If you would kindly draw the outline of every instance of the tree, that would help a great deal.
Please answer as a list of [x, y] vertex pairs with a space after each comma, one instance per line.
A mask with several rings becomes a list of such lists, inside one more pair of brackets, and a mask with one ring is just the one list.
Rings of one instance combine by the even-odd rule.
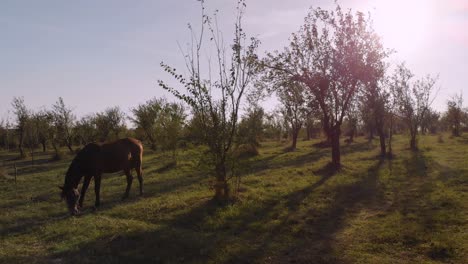
[[96, 128], [98, 134], [97, 137], [100, 141], [105, 141], [114, 139], [118, 139], [121, 132], [125, 130], [125, 113], [122, 112], [119, 107], [111, 107], [106, 109], [102, 112], [97, 113], [94, 118], [94, 121]]
[[441, 127], [440, 122], [440, 113], [430, 108], [425, 115], [421, 123], [421, 133], [424, 134], [428, 133], [435, 134], [440, 128]]
[[49, 113], [47, 110], [42, 110], [35, 113], [32, 116], [32, 120], [36, 134], [37, 141], [42, 145], [42, 151], [46, 153], [47, 147], [47, 143], [49, 140], [49, 132], [51, 128], [53, 120], [53, 118]]
[[373, 29], [371, 19], [359, 12], [353, 13], [349, 10], [345, 13], [338, 4], [333, 12], [317, 8], [310, 11], [298, 33], [292, 35], [290, 45], [281, 52], [269, 53], [262, 65], [269, 69], [271, 77], [279, 76], [303, 83], [309, 90], [315, 103], [319, 106], [322, 113], [322, 120], [325, 132], [330, 139], [332, 147], [332, 166], [338, 169], [341, 165], [340, 152], [340, 143], [341, 125], [351, 102], [359, 90], [374, 82], [383, 74], [383, 59], [388, 56], [388, 52], [383, 49], [378, 36]]
[[252, 104], [249, 108], [239, 124], [238, 130], [237, 141], [238, 146], [245, 144], [249, 145], [252, 149], [256, 149], [260, 146], [260, 142], [263, 132], [263, 128], [264, 126], [263, 121], [265, 114], [263, 108], [256, 104]]
[[308, 111], [305, 92], [305, 86], [301, 83], [292, 81], [281, 88], [277, 90], [278, 98], [282, 105], [281, 111], [291, 130], [292, 144], [289, 150], [295, 150], [296, 148], [298, 135], [305, 122]]
[[31, 159], [32, 165], [34, 165], [34, 149], [38, 146], [39, 140], [38, 136], [39, 136], [38, 126], [36, 118], [34, 113], [30, 113], [30, 117], [26, 120], [25, 126], [24, 141], [24, 145], [28, 148]]
[[14, 97], [13, 100], [12, 104], [13, 108], [13, 112], [16, 117], [16, 132], [18, 136], [19, 143], [18, 146], [20, 154], [21, 159], [22, 158], [26, 157], [23, 146], [26, 134], [27, 124], [28, 121], [30, 116], [30, 113], [26, 106], [24, 102], [24, 98], [20, 97]]
[[447, 111], [447, 119], [452, 135], [457, 137], [461, 135], [461, 128], [463, 116], [463, 98], [462, 94], [455, 94], [452, 98], [447, 101], [448, 110]]
[[8, 151], [10, 150], [10, 146], [12, 143], [12, 137], [11, 133], [12, 125], [10, 121], [9, 113], [8, 111], [8, 116], [7, 114], [6, 118], [2, 118], [2, 120], [0, 123], [0, 144]]
[[182, 104], [174, 103], [170, 103], [163, 101], [162, 108], [158, 119], [158, 123], [161, 128], [157, 130], [160, 132], [156, 134], [159, 141], [163, 149], [172, 151], [172, 156], [174, 161], [176, 161], [176, 156], [177, 144], [181, 136], [183, 128], [185, 124], [185, 117], [186, 119], [185, 109]]
[[[250, 44], [246, 45], [247, 39], [242, 26], [242, 19], [246, 5], [243, 0], [239, 0], [237, 10], [233, 43], [230, 48], [231, 55], [228, 60], [228, 51], [223, 41], [222, 35], [217, 26], [217, 14], [212, 17], [205, 14], [204, 1], [200, 1], [202, 12], [202, 20], [198, 37], [193, 28], [189, 25], [192, 37], [191, 49], [185, 55], [187, 69], [188, 73], [186, 77], [180, 74], [173, 68], [164, 63], [160, 65], [185, 88], [186, 92], [180, 92], [159, 79], [159, 85], [190, 106], [195, 116], [200, 119], [199, 125], [201, 129], [203, 143], [208, 146], [210, 157], [216, 182], [214, 186], [215, 192], [215, 200], [224, 201], [228, 199], [230, 195], [228, 180], [229, 169], [227, 164], [233, 155], [231, 150], [235, 137], [238, 121], [238, 115], [243, 96], [247, 89], [255, 73], [257, 57], [255, 53], [260, 42], [254, 38], [250, 38]], [[208, 60], [208, 68], [203, 67], [201, 50], [205, 43], [212, 44], [216, 57], [214, 61]], [[209, 43], [206, 39], [205, 30], [209, 31]], [[212, 74], [211, 69], [215, 69], [215, 74]]]
[[154, 98], [144, 103], [139, 105], [131, 110], [134, 117], [130, 118], [133, 123], [140, 129], [144, 132], [146, 139], [150, 142], [151, 150], [156, 150], [156, 140], [158, 129], [158, 118], [162, 109], [162, 105], [165, 103], [165, 99], [158, 99]]
[[74, 133], [76, 136], [79, 143], [80, 144], [84, 146], [89, 143], [96, 141], [97, 141], [97, 137], [98, 133], [95, 121], [95, 115], [91, 114], [83, 117], [79, 120], [76, 123], [74, 129]]
[[[72, 112], [72, 109], [68, 108], [65, 104], [62, 97], [59, 97], [58, 101], [53, 105], [52, 116], [53, 114], [53, 122], [55, 126], [54, 140], [57, 140], [67, 146], [70, 152], [73, 153], [72, 145], [73, 143], [73, 128], [75, 120], [75, 116]], [[56, 150], [58, 148], [54, 147]]]
[[411, 79], [415, 76], [404, 64], [399, 64], [392, 78], [392, 87], [391, 87], [398, 111], [398, 113], [406, 124], [410, 134], [410, 148], [413, 150], [417, 150], [417, 140], [418, 130], [421, 126], [422, 122], [429, 110], [431, 102], [430, 95], [437, 80], [429, 75], [412, 83]]
[[384, 158], [387, 154], [385, 129], [387, 122], [387, 118], [389, 115], [389, 99], [388, 84], [387, 80], [384, 76], [382, 70], [381, 75], [375, 75], [376, 78], [367, 84], [365, 89], [362, 90], [362, 94], [360, 102], [361, 104], [361, 111], [365, 125], [370, 134], [369, 139], [372, 140], [374, 130], [379, 135], [380, 150], [380, 156]]

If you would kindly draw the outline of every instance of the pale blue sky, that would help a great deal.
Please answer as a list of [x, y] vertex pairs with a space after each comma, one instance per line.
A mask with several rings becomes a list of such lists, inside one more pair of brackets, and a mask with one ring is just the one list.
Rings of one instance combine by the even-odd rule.
[[[187, 22], [198, 23], [200, 10], [196, 0], [134, 1], [74, 1], [46, 0], [40, 1], [0, 0], [0, 118], [5, 117], [14, 96], [24, 96], [27, 105], [36, 110], [42, 107], [50, 107], [61, 95], [67, 104], [73, 107], [78, 116], [102, 110], [109, 106], [119, 105], [124, 111], [155, 96], [168, 96], [157, 84], [157, 79], [170, 80], [170, 76], [161, 71], [159, 64], [162, 60], [178, 68], [182, 68], [182, 58], [176, 42], [185, 43], [189, 40]], [[416, 74], [440, 74], [440, 91], [433, 106], [443, 111], [448, 96], [463, 90], [466, 98], [468, 91], [468, 0], [341, 0], [342, 5], [356, 9], [373, 11], [376, 29], [382, 36], [386, 46], [399, 52], [393, 56], [392, 61], [404, 60]], [[332, 6], [333, 0], [307, 1], [249, 0], [245, 19], [245, 27], [249, 35], [257, 36], [262, 40], [261, 51], [280, 49], [286, 44], [291, 33], [297, 31], [311, 5], [327, 8]], [[209, 10], [219, 9], [222, 29], [230, 40], [228, 32], [232, 31], [235, 0], [206, 0]]]

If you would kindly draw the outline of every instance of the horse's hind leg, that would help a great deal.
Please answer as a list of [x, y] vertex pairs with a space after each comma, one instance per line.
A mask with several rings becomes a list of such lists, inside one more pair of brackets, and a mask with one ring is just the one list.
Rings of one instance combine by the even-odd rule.
[[133, 175], [132, 177], [130, 170], [125, 170], [125, 173], [127, 181], [127, 185], [125, 193], [123, 197], [122, 196], [122, 200], [126, 200], [124, 199], [128, 198], [129, 194], [133, 179]]

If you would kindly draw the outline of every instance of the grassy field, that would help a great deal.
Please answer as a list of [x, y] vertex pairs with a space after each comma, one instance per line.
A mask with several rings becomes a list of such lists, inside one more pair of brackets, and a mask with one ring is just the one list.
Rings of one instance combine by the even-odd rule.
[[[439, 263], [467, 263], [468, 255], [468, 136], [450, 139], [446, 134], [442, 142], [435, 136], [421, 136], [419, 153], [407, 150], [407, 138], [396, 137], [394, 150], [396, 155], [393, 160], [378, 160], [378, 141], [369, 142], [363, 138], [342, 147], [344, 168], [338, 173], [332, 173], [325, 167], [330, 158], [330, 149], [313, 147], [317, 141], [300, 141], [296, 152], [284, 152], [286, 145], [276, 142], [264, 143], [259, 156], [242, 161], [242, 187], [239, 201], [231, 205], [220, 207], [210, 202], [213, 192], [210, 188], [211, 179], [199, 163], [201, 152], [196, 149], [188, 149], [180, 152], [178, 165], [174, 167], [167, 166], [168, 160], [164, 154], [146, 151], [144, 159], [145, 197], [137, 197], [138, 182], [134, 180], [130, 200], [120, 201], [126, 186], [124, 175], [104, 175], [101, 193], [102, 207], [95, 211], [91, 209], [94, 202], [93, 182], [87, 195], [83, 214], [78, 217], [69, 217], [64, 202], [60, 200], [57, 186], [63, 184], [63, 177], [71, 158], [56, 162], [48, 162], [48, 155], [39, 156], [37, 165], [32, 166], [26, 161], [19, 162], [17, 188], [10, 177], [0, 179], [0, 263], [135, 263], [142, 262], [165, 263]], [[2, 152], [0, 159], [4, 159], [13, 154]]]

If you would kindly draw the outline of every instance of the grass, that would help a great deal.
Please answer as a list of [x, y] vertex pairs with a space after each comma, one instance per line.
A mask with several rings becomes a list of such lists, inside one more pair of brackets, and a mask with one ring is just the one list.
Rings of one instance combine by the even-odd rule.
[[[69, 217], [64, 202], [60, 200], [57, 185], [61, 185], [71, 157], [55, 162], [47, 162], [48, 155], [39, 156], [36, 165], [18, 161], [18, 182], [16, 187], [12, 179], [0, 178], [0, 263], [113, 263], [117, 262], [190, 263], [465, 263], [468, 255], [468, 137], [456, 138], [445, 137], [442, 143], [436, 136], [423, 136], [420, 140], [420, 152], [408, 151], [406, 138], [396, 137], [394, 145], [395, 159], [382, 161], [378, 157], [378, 142], [368, 142], [361, 137], [349, 145], [343, 145], [343, 169], [336, 173], [331, 172], [326, 165], [330, 158], [330, 149], [313, 147], [318, 141], [300, 141], [295, 152], [284, 152], [286, 145], [275, 142], [267, 142], [259, 149], [260, 155], [244, 160], [238, 171], [242, 176], [242, 187], [239, 201], [232, 205], [221, 207], [212, 203], [211, 179], [199, 163], [204, 152], [191, 148], [179, 152], [177, 165], [170, 164], [163, 154], [146, 151], [144, 161], [145, 197], [137, 197], [138, 182], [134, 180], [130, 200], [120, 202], [126, 183], [124, 175], [105, 175], [101, 187], [102, 207], [95, 211], [91, 209], [94, 199], [92, 183], [86, 198], [84, 213], [78, 217]], [[0, 153], [0, 159], [6, 159], [12, 153]]]

